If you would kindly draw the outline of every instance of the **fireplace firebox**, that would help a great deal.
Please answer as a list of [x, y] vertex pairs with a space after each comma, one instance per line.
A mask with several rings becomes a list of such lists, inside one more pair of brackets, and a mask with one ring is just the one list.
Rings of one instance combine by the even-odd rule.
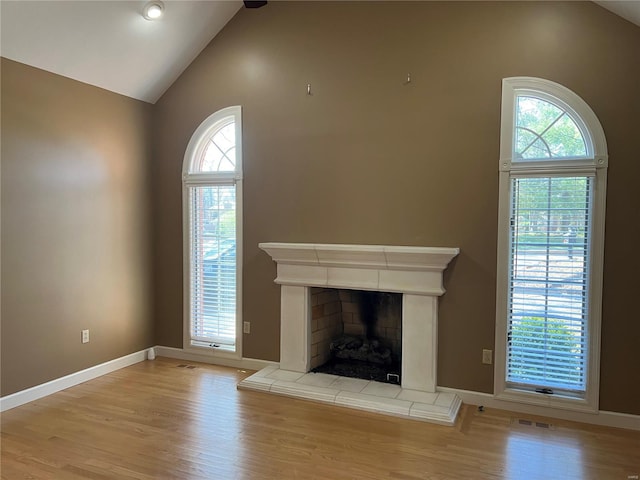
[[401, 375], [402, 341], [401, 331], [402, 321], [402, 295], [397, 293], [360, 290], [317, 288], [310, 288], [311, 314], [311, 371], [381, 382], [400, 384]]

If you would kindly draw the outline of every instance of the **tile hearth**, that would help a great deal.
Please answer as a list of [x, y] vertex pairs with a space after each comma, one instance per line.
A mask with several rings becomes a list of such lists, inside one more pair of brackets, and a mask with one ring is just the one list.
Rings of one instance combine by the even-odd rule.
[[269, 366], [250, 376], [238, 384], [237, 388], [265, 392], [369, 411], [450, 426], [454, 424], [462, 401], [455, 394], [439, 392], [426, 392], [407, 389], [396, 385], [320, 373], [303, 373], [280, 369], [276, 366]]

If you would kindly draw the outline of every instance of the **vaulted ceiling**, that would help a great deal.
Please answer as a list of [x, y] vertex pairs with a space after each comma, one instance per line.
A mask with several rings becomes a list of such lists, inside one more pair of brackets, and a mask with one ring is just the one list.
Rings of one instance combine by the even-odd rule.
[[165, 13], [160, 19], [148, 21], [141, 15], [147, 1], [19, 1], [2, 0], [0, 4], [1, 30], [0, 54], [4, 57], [154, 104], [165, 91], [243, 5], [242, 1], [180, 1], [164, 0]]
[[[0, 0], [1, 33], [0, 54], [4, 57], [150, 103], [155, 103], [166, 90], [244, 4], [239, 0], [209, 1], [164, 0], [165, 13], [161, 19], [148, 21], [142, 15], [146, 1], [68, 1], [64, 0], [46, 1]], [[630, 1], [596, 1], [596, 3], [640, 26], [640, 0]]]

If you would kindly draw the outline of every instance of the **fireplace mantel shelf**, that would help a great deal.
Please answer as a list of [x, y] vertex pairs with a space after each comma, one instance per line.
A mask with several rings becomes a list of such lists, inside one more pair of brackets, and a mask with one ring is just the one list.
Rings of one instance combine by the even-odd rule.
[[452, 259], [459, 254], [459, 248], [394, 246], [294, 243], [260, 243], [259, 247], [270, 255], [278, 265], [276, 283], [283, 285], [297, 285], [339, 288], [352, 288], [441, 296], [445, 291], [442, 284], [442, 273]]
[[331, 266], [357, 268], [370, 268], [421, 271], [443, 271], [452, 259], [459, 254], [459, 248], [433, 247], [396, 246], [372, 245], [295, 243], [284, 243], [271, 242], [260, 243], [259, 247], [265, 251], [279, 264], [319, 266]]

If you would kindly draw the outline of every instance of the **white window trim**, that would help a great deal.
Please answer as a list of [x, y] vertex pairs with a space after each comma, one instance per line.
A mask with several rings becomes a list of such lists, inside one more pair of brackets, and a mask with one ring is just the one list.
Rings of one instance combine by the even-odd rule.
[[[551, 81], [529, 77], [512, 77], [503, 79], [501, 120], [498, 242], [494, 383], [494, 395], [497, 399], [556, 408], [594, 413], [598, 411], [599, 396], [602, 283], [604, 255], [604, 228], [608, 156], [605, 135], [599, 120], [589, 106], [575, 93], [563, 86]], [[508, 304], [510, 190], [510, 181], [513, 176], [537, 176], [555, 174], [589, 174], [594, 175], [594, 195], [591, 246], [592, 263], [590, 270], [589, 329], [586, 395], [580, 399], [528, 392], [509, 388], [506, 384], [506, 359]], [[531, 93], [538, 97], [548, 99], [567, 110], [583, 134], [587, 145], [587, 158], [544, 161], [525, 161], [513, 162], [514, 123], [516, 95]]]
[[[207, 117], [195, 131], [190, 139], [184, 155], [182, 172], [183, 240], [183, 350], [195, 353], [226, 358], [241, 359], [243, 338], [242, 297], [243, 221], [242, 200], [243, 196], [242, 175], [242, 111], [241, 106], [231, 106], [220, 110]], [[189, 192], [188, 187], [194, 185], [235, 185], [236, 189], [236, 252], [237, 260], [236, 283], [236, 338], [235, 351], [192, 345], [191, 340], [191, 313], [190, 256]], [[201, 155], [212, 132], [218, 129], [220, 124], [229, 118], [234, 117], [236, 134], [236, 168], [234, 172], [207, 173], [191, 173], [193, 164]]]

